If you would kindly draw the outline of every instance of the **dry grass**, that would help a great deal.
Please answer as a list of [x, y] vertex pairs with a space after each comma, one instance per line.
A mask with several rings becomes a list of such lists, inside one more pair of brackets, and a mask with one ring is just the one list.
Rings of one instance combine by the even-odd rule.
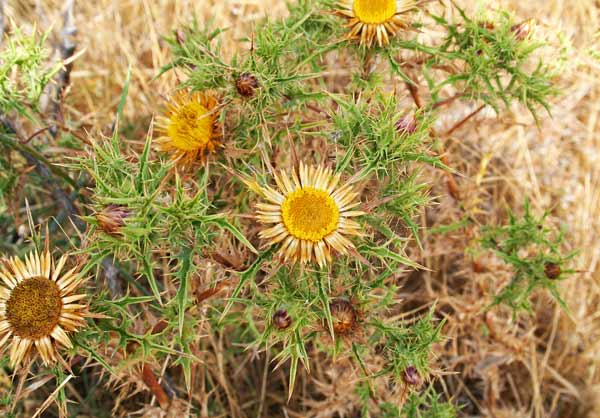
[[[444, 332], [448, 340], [438, 347], [438, 368], [451, 374], [444, 377], [439, 386], [465, 406], [463, 413], [494, 417], [600, 417], [600, 318], [597, 312], [600, 295], [598, 267], [600, 246], [600, 64], [586, 53], [592, 47], [599, 48], [600, 8], [596, 0], [533, 0], [526, 2], [511, 0], [491, 3], [510, 9], [523, 18], [535, 17], [544, 33], [562, 29], [573, 46], [568, 70], [559, 82], [565, 93], [554, 104], [554, 118], [543, 116], [538, 129], [529, 117], [516, 112], [498, 116], [484, 112], [448, 137], [445, 144], [450, 164], [463, 175], [456, 177], [461, 204], [479, 213], [479, 218], [495, 222], [505, 220], [506, 208], [519, 206], [528, 195], [537, 213], [552, 207], [552, 222], [566, 225], [568, 246], [581, 249], [574, 266], [583, 271], [561, 285], [571, 312], [570, 316], [543, 297], [536, 299], [536, 315], [529, 320], [516, 322], [499, 312], [481, 315], [483, 290], [508, 278], [509, 272], [494, 259], [473, 260], [463, 252], [472, 242], [470, 236], [460, 233], [424, 238], [424, 251], [412, 255], [431, 270], [407, 277], [402, 296], [408, 305], [417, 307], [438, 299], [438, 309], [449, 318]], [[76, 62], [66, 105], [70, 118], [80, 120], [83, 128], [92, 134], [109, 129], [129, 64], [134, 70], [125, 119], [135, 127], [128, 136], [133, 142], [142, 139], [150, 119], [158, 112], [163, 95], [175, 86], [174, 74], [154, 80], [159, 68], [169, 61], [169, 50], [161, 38], [195, 15], [201, 22], [211, 20], [228, 27], [226, 51], [238, 47], [235, 40], [246, 34], [254, 19], [283, 14], [286, 6], [277, 0], [102, 0], [81, 2], [76, 8], [77, 44], [87, 52]], [[306, 376], [300, 394], [311, 393], [302, 403], [311, 416], [329, 417], [344, 409], [354, 395], [335, 383], [344, 381], [344, 365], [317, 364], [311, 378]], [[6, 14], [22, 25], [36, 22], [43, 27], [52, 22], [58, 22], [62, 0], [14, 0], [8, 2]], [[423, 219], [430, 227], [455, 221], [461, 216], [457, 200], [449, 192], [446, 175], [431, 172], [432, 194], [440, 196], [439, 205], [429, 208]], [[440, 125], [446, 129], [472, 110], [458, 103]], [[243, 402], [245, 397], [221, 375], [228, 396]], [[415, 280], [427, 283], [418, 293], [411, 291]], [[232, 415], [241, 416], [241, 405], [233, 406]], [[326, 401], [317, 401], [319, 392], [327, 395]], [[480, 332], [485, 323], [490, 334]], [[217, 350], [222, 341], [212, 341]]]

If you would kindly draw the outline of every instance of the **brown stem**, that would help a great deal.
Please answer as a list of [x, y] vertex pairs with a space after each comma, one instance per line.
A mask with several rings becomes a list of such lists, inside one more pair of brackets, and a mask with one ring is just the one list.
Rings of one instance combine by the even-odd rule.
[[433, 104], [432, 107], [434, 109], [447, 105], [464, 96], [464, 93], [460, 93], [440, 101]]
[[460, 121], [457, 123], [445, 133], [446, 137], [450, 135], [462, 126], [469, 120], [476, 115], [485, 108], [486, 104], [483, 104]]
[[406, 82], [407, 89], [408, 89], [415, 104], [419, 109], [422, 108], [422, 104], [418, 91], [418, 87], [417, 87], [416, 83], [412, 83]]
[[27, 138], [23, 139], [18, 139], [18, 140], [21, 144], [25, 144], [29, 143], [32, 139], [50, 129], [51, 128], [47, 126], [38, 130], [32, 134]]
[[[317, 106], [313, 105], [309, 103], [305, 103], [305, 105], [308, 109], [320, 114], [323, 114], [328, 116], [327, 112], [323, 110]], [[283, 97], [289, 101], [293, 100], [292, 99], [292, 97], [286, 94], [284, 94]]]
[[142, 368], [142, 377], [143, 381], [150, 391], [156, 398], [162, 410], [168, 410], [171, 400], [165, 391], [160, 384], [154, 373], [149, 365], [144, 364]]
[[199, 304], [215, 295], [220, 292], [223, 288], [228, 286], [230, 282], [226, 281], [221, 281], [223, 282], [218, 283], [214, 288], [208, 289], [199, 293], [198, 294], [197, 292], [195, 304]]

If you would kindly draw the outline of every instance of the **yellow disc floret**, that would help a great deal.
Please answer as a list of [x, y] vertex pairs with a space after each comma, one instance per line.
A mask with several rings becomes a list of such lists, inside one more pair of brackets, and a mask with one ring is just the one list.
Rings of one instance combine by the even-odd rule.
[[6, 315], [8, 322], [11, 326], [14, 334], [21, 338], [30, 338], [34, 340], [50, 335], [55, 327], [58, 323], [63, 305], [59, 289], [56, 283], [44, 277], [33, 277], [20, 282], [12, 291], [6, 305]]
[[315, 259], [321, 268], [332, 261], [331, 253], [347, 254], [354, 246], [347, 236], [362, 236], [360, 224], [352, 219], [365, 213], [355, 208], [361, 203], [357, 198], [359, 194], [351, 183], [338, 187], [342, 174], [334, 174], [332, 170], [323, 166], [312, 167], [300, 162], [298, 169], [291, 172], [291, 179], [287, 172], [274, 173], [274, 178], [277, 188], [266, 186], [262, 187], [249, 178], [243, 180], [251, 189], [262, 195], [265, 200], [257, 204], [257, 219], [261, 224], [272, 225], [259, 231], [259, 236], [271, 245], [280, 244], [279, 254], [284, 262], [289, 260], [305, 264]]
[[381, 24], [393, 18], [396, 12], [396, 0], [354, 0], [353, 8], [355, 15], [361, 22], [369, 24]]
[[194, 151], [205, 147], [212, 138], [214, 121], [210, 111], [200, 103], [191, 101], [174, 110], [169, 119], [169, 124], [167, 128], [167, 134], [172, 140], [173, 146], [183, 151]]
[[219, 122], [219, 104], [216, 96], [209, 92], [194, 92], [184, 89], [177, 92], [171, 98], [165, 115], [157, 117], [157, 130], [160, 135], [156, 140], [159, 150], [171, 154], [171, 159], [177, 162], [180, 169], [198, 162], [205, 162], [207, 155], [214, 152], [221, 144], [219, 140], [222, 136], [220, 132], [222, 128]]
[[315, 242], [319, 241], [337, 229], [339, 217], [339, 209], [334, 200], [327, 192], [311, 187], [306, 187], [294, 191], [287, 196], [281, 207], [282, 219], [286, 228], [291, 235], [299, 239]]
[[27, 358], [33, 359], [36, 355], [40, 356], [44, 364], [48, 365], [55, 362], [60, 358], [59, 347], [72, 348], [73, 344], [68, 334], [84, 327], [89, 313], [85, 293], [77, 294], [77, 289], [87, 280], [77, 272], [78, 266], [63, 273], [63, 268], [67, 261], [67, 256], [63, 256], [56, 264], [52, 259], [49, 250], [41, 254], [33, 252], [21, 259], [16, 257], [0, 260], [0, 355], [9, 344], [9, 358], [11, 367], [16, 368]]
[[381, 48], [389, 44], [391, 38], [397, 34], [401, 29], [407, 29], [410, 25], [410, 19], [408, 13], [418, 8], [419, 1], [415, 0], [339, 0], [336, 14], [344, 17], [347, 21], [346, 27], [350, 28], [345, 38], [359, 40], [363, 47], [369, 48], [376, 44]]

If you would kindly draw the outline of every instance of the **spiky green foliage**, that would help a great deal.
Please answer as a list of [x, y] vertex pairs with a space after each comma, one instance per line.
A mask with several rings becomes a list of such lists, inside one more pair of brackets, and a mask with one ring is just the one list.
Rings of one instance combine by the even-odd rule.
[[[418, 179], [418, 164], [428, 164], [444, 167], [430, 149], [428, 130], [434, 119], [428, 114], [418, 114], [415, 131], [400, 131], [395, 125], [407, 112], [400, 109], [396, 96], [381, 91], [382, 80], [371, 76], [359, 100], [352, 94], [353, 84], [347, 90], [331, 94], [322, 75], [327, 68], [326, 55], [349, 46], [335, 17], [322, 11], [332, 8], [332, 3], [307, 0], [290, 7], [290, 16], [284, 20], [259, 24], [248, 44], [248, 51], [225, 62], [219, 40], [220, 31], [206, 31], [193, 27], [183, 30], [172, 40], [174, 60], [170, 67], [178, 67], [189, 75], [185, 84], [197, 90], [210, 89], [217, 92], [226, 106], [222, 113], [222, 120], [228, 132], [229, 145], [246, 151], [240, 163], [233, 164], [240, 175], [256, 178], [263, 185], [272, 181], [269, 171], [273, 161], [269, 154], [288, 153], [290, 149], [306, 162], [328, 158], [339, 172], [357, 179], [370, 190], [364, 197], [371, 211], [364, 221], [366, 236], [357, 244], [362, 260], [339, 258], [324, 272], [284, 265], [273, 258], [272, 251], [265, 251], [243, 272], [228, 302], [224, 306], [221, 327], [247, 322], [248, 326], [243, 338], [248, 345], [275, 350], [274, 361], [281, 367], [289, 362], [290, 393], [293, 389], [299, 363], [310, 369], [309, 343], [314, 343], [322, 350], [336, 356], [348, 356], [354, 359], [357, 373], [363, 373], [364, 359], [373, 355], [371, 340], [377, 339], [390, 348], [385, 352], [390, 365], [373, 373], [373, 377], [386, 374], [395, 379], [401, 379], [401, 363], [416, 362], [423, 373], [427, 375], [430, 346], [437, 338], [439, 330], [428, 317], [414, 325], [386, 321], [382, 313], [399, 307], [393, 295], [395, 273], [407, 267], [418, 267], [403, 252], [411, 238], [398, 231], [398, 225], [405, 224], [416, 237], [418, 232], [415, 216], [427, 200], [427, 188]], [[336, 338], [332, 330], [333, 319], [328, 305], [338, 296], [352, 301], [358, 312], [369, 312], [349, 338]], [[253, 97], [241, 97], [235, 87], [239, 74], [252, 74], [260, 83]], [[241, 198], [241, 210], [249, 210], [255, 199], [235, 177], [235, 194]], [[283, 331], [273, 327], [272, 316], [282, 308], [291, 317], [292, 325]], [[325, 154], [312, 157], [303, 152], [304, 146], [322, 141]], [[360, 85], [363, 74], [358, 64], [351, 77]], [[282, 130], [280, 120], [283, 113], [289, 122]], [[244, 306], [240, 312], [237, 303]]]
[[361, 417], [366, 418], [378, 417], [387, 418], [454, 418], [458, 416], [459, 408], [449, 401], [443, 401], [437, 393], [432, 385], [428, 387], [421, 392], [416, 392], [410, 393], [407, 397], [406, 403], [401, 408], [389, 402], [382, 402], [377, 405], [378, 411], [374, 412], [372, 407], [369, 406], [370, 395], [371, 396], [368, 385], [358, 385], [357, 392], [364, 405], [361, 411]]
[[436, 21], [447, 29], [448, 35], [440, 49], [442, 61], [459, 63], [459, 70], [437, 85], [434, 90], [434, 95], [446, 84], [462, 86], [465, 96], [481, 100], [499, 112], [499, 105], [504, 104], [507, 108], [513, 100], [521, 101], [535, 115], [537, 106], [541, 105], [549, 112], [548, 99], [558, 93], [551, 79], [557, 75], [539, 57], [532, 70], [528, 68], [536, 59], [534, 53], [545, 45], [529, 34], [519, 37], [516, 31], [519, 24], [507, 12], [501, 12], [487, 20], [485, 15], [475, 19], [468, 17], [462, 9], [457, 8], [462, 18], [462, 22], [450, 23], [441, 16], [435, 16]]
[[[0, 245], [4, 247], [12, 247], [13, 239], [20, 233], [13, 228], [14, 214], [19, 202], [23, 203], [23, 198], [29, 199], [36, 215], [44, 217], [56, 215], [56, 206], [61, 208], [58, 218], [61, 222], [71, 215], [68, 198], [58, 189], [78, 186], [64, 169], [55, 164], [44, 152], [48, 147], [49, 129], [44, 121], [47, 101], [52, 92], [52, 81], [65, 63], [52, 57], [52, 51], [48, 44], [49, 31], [40, 34], [35, 27], [28, 30], [16, 26], [4, 37], [0, 50], [0, 221], [5, 239]], [[44, 203], [37, 205], [39, 197], [51, 195]], [[13, 247], [13, 251], [22, 251]]]
[[29, 35], [23, 32], [20, 28], [16, 27], [12, 33], [3, 44], [0, 53], [0, 112], [4, 114], [14, 111], [31, 119], [32, 112], [37, 112], [41, 95], [45, 87], [62, 66], [60, 62], [53, 65], [49, 64], [50, 51], [45, 43], [49, 32], [39, 35], [35, 32]]
[[0, 216], [4, 216], [7, 203], [5, 199], [9, 196], [15, 185], [17, 174], [14, 163], [11, 159], [15, 147], [22, 149], [28, 147], [24, 145], [15, 145], [16, 140], [15, 133], [11, 127], [8, 118], [17, 115], [32, 120], [36, 118], [39, 107], [40, 98], [46, 86], [61, 67], [61, 63], [50, 64], [50, 51], [45, 43], [49, 33], [38, 34], [35, 30], [32, 34], [26, 34], [20, 27], [15, 27], [11, 35], [7, 36], [0, 49], [0, 118], [2, 122], [0, 128]]
[[383, 415], [387, 418], [392, 418], [398, 416], [409, 418], [450, 418], [458, 416], [459, 409], [450, 402], [445, 402], [440, 400], [440, 396], [436, 393], [433, 387], [429, 387], [423, 394], [411, 394], [406, 404], [404, 405], [400, 414], [396, 416], [393, 406], [388, 410], [390, 415]]
[[[550, 113], [549, 100], [560, 93], [553, 81], [561, 71], [566, 58], [567, 49], [564, 44], [564, 38], [558, 32], [556, 42], [560, 44], [558, 53], [553, 56], [552, 62], [543, 61], [545, 52], [550, 46], [549, 42], [540, 40], [533, 34], [535, 22], [517, 21], [514, 16], [505, 11], [483, 11], [471, 17], [455, 3], [460, 19], [450, 19], [446, 16], [431, 14], [432, 20], [447, 34], [443, 42], [436, 44], [424, 44], [417, 36], [411, 39], [395, 38], [383, 53], [387, 57], [391, 69], [408, 83], [416, 87], [415, 81], [409, 77], [406, 64], [398, 61], [396, 57], [406, 51], [419, 53], [407, 63], [416, 62], [426, 80], [431, 99], [429, 106], [434, 105], [444, 99], [439, 96], [445, 87], [452, 86], [460, 98], [481, 101], [499, 113], [502, 106], [507, 108], [514, 102], [521, 102], [536, 118], [540, 106]], [[528, 28], [519, 33], [519, 28], [527, 24]]]
[[497, 292], [492, 305], [504, 304], [511, 308], [515, 314], [520, 310], [531, 311], [531, 295], [539, 289], [546, 289], [563, 308], [567, 308], [559, 292], [557, 284], [570, 276], [574, 271], [568, 268], [568, 262], [577, 253], [573, 252], [564, 254], [561, 249], [564, 238], [564, 231], [556, 231], [546, 225], [547, 212], [540, 217], [533, 216], [528, 200], [524, 206], [524, 212], [521, 218], [510, 211], [508, 224], [500, 226], [487, 226], [482, 230], [481, 244], [484, 249], [491, 250], [503, 261], [513, 269], [513, 276], [509, 283]]

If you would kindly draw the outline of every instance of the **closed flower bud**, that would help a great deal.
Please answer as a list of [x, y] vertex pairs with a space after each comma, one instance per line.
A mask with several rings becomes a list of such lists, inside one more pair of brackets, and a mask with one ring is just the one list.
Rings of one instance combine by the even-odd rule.
[[251, 97], [255, 95], [255, 90], [259, 88], [260, 84], [256, 76], [250, 73], [242, 73], [236, 81], [236, 88], [239, 94], [244, 97]]
[[411, 134], [415, 132], [417, 128], [417, 122], [414, 115], [406, 115], [398, 120], [395, 125], [397, 132], [401, 134]]
[[405, 368], [403, 375], [403, 379], [406, 384], [412, 386], [416, 386], [420, 384], [421, 383], [421, 379], [416, 367], [412, 366], [409, 366]]
[[559, 277], [561, 273], [561, 269], [559, 265], [555, 263], [549, 262], [547, 262], [544, 267], [544, 272], [547, 278], [551, 279], [555, 279]]
[[106, 233], [112, 235], [118, 234], [125, 223], [125, 219], [129, 217], [131, 213], [131, 211], [122, 206], [111, 204], [107, 206], [100, 212], [95, 215], [101, 229]]
[[343, 299], [334, 299], [330, 304], [330, 310], [332, 318], [334, 333], [339, 336], [344, 336], [349, 334], [356, 328], [358, 321], [358, 314], [351, 302]]
[[292, 322], [292, 318], [291, 318], [286, 310], [282, 309], [274, 313], [272, 318], [272, 322], [276, 329], [282, 330], [286, 329], [291, 326]]
[[186, 40], [186, 36], [183, 30], [179, 29], [178, 28], [175, 32], [175, 38], [177, 43], [181, 46], [183, 46], [184, 45]]
[[521, 23], [511, 26], [511, 31], [513, 32], [516, 39], [522, 41], [528, 38], [532, 32], [535, 23], [535, 19], [529, 19]]

